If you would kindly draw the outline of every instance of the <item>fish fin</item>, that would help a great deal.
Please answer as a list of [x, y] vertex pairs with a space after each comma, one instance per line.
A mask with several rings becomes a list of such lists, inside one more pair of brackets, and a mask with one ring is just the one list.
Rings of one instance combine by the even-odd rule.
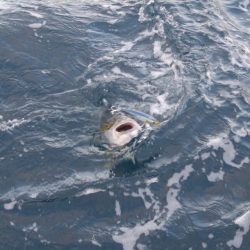
[[104, 165], [105, 169], [106, 168], [112, 169], [115, 165], [117, 161], [117, 158], [115, 154], [114, 155], [111, 151], [106, 153], [107, 160]]
[[130, 159], [134, 165], [136, 164], [135, 155], [133, 152], [128, 152], [126, 157], [129, 161]]
[[136, 164], [135, 155], [133, 153], [131, 156], [131, 160], [134, 166]]

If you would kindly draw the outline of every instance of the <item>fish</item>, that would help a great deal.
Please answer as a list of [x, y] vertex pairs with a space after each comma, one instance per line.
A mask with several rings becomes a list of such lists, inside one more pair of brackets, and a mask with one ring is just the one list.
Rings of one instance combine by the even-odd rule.
[[100, 131], [105, 139], [107, 144], [112, 148], [117, 147], [122, 147], [126, 145], [144, 131], [146, 124], [154, 125], [158, 125], [161, 123], [152, 116], [143, 112], [132, 109], [122, 108], [117, 108], [112, 106], [106, 110], [102, 116], [100, 124]]
[[99, 131], [94, 134], [93, 139], [93, 145], [97, 147], [102, 151], [103, 151], [106, 159], [105, 166], [110, 169], [112, 173], [117, 165], [118, 164], [125, 161], [132, 162], [134, 166], [136, 162], [135, 154], [138, 147], [148, 136], [150, 132], [153, 125], [158, 125], [161, 123], [152, 116], [137, 110], [117, 107], [105, 105], [105, 109], [103, 112], [100, 120]]
[[139, 135], [142, 130], [142, 126], [134, 119], [128, 116], [119, 110], [109, 109], [104, 114], [101, 120], [101, 123], [100, 130], [103, 134], [104, 138], [105, 138], [107, 143], [112, 147], [122, 147], [126, 145], [133, 139]]

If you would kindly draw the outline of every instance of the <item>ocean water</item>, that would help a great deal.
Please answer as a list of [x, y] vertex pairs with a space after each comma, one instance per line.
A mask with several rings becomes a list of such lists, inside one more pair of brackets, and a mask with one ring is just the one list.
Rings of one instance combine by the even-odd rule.
[[[159, 0], [98, 0], [75, 1], [69, 0], [19, 0], [0, 0], [0, 249], [46, 249], [167, 250], [201, 250], [250, 249], [250, 25], [250, 0], [173, 1]], [[99, 127], [103, 99], [117, 106], [136, 109], [152, 115], [161, 121], [161, 125], [153, 129], [144, 140], [140, 142], [135, 152], [135, 164], [128, 159], [113, 163], [113, 174], [107, 164], [107, 154], [91, 143], [93, 135]]]

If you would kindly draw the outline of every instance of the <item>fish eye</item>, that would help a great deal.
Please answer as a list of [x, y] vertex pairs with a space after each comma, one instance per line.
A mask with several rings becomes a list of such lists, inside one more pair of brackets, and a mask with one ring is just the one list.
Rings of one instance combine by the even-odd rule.
[[123, 124], [117, 127], [116, 130], [118, 132], [122, 132], [127, 131], [133, 128], [133, 125], [130, 123], [127, 123]]

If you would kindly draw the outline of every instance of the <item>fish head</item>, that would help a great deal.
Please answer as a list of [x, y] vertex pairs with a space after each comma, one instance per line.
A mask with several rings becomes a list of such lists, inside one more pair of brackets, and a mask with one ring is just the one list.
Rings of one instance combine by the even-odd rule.
[[141, 127], [136, 121], [132, 119], [127, 117], [123, 117], [122, 119], [116, 121], [109, 129], [104, 132], [104, 135], [111, 145], [118, 146], [123, 146], [127, 144], [134, 138], [138, 136], [142, 128]]
[[110, 110], [112, 111], [106, 111], [106, 112], [102, 118], [100, 130], [103, 132], [105, 138], [109, 145], [121, 147], [127, 144], [134, 138], [138, 136], [142, 129], [141, 125], [135, 120], [123, 114], [118, 111], [114, 111]]

